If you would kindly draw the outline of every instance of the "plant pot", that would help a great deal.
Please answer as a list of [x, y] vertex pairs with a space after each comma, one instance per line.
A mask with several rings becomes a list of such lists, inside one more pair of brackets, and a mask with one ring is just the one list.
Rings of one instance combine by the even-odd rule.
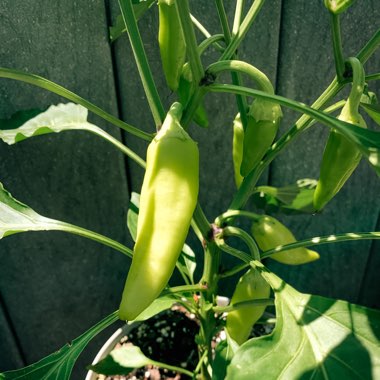
[[[194, 369], [198, 359], [197, 347], [195, 343], [195, 337], [199, 329], [199, 324], [195, 321], [195, 317], [186, 313], [178, 306], [174, 306], [173, 308], [160, 313], [146, 321], [133, 323], [118, 329], [107, 341], [100, 350], [94, 359], [93, 364], [97, 363], [108, 355], [112, 350], [125, 344], [131, 343], [139, 347], [146, 356], [158, 362], [169, 362], [168, 364], [189, 369]], [[142, 379], [147, 371], [151, 373], [149, 379], [187, 379], [188, 377], [157, 367], [151, 367], [137, 370], [135, 375], [137, 379]], [[99, 375], [89, 370], [85, 380], [98, 380]], [[107, 379], [113, 379], [113, 377], [107, 377]], [[122, 379], [129, 379], [123, 376]]]

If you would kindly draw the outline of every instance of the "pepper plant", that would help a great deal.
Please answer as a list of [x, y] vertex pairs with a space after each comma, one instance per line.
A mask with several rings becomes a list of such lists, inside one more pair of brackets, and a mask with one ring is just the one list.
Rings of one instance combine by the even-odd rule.
[[[380, 46], [380, 31], [376, 32], [355, 56], [344, 56], [339, 20], [355, 1], [323, 1], [331, 21], [336, 77], [311, 106], [276, 94], [268, 76], [252, 64], [239, 59], [239, 48], [265, 2], [237, 0], [233, 24], [229, 25], [222, 0], [214, 0], [223, 33], [211, 35], [190, 13], [197, 3], [186, 0], [119, 0], [120, 14], [117, 23], [111, 30], [111, 39], [115, 40], [124, 33], [128, 35], [154, 124], [150, 133], [114, 117], [82, 97], [44, 78], [10, 68], [0, 68], [0, 77], [22, 81], [65, 97], [69, 102], [52, 106], [47, 110], [0, 130], [0, 137], [6, 144], [13, 144], [34, 136], [69, 130], [85, 130], [103, 138], [145, 171], [142, 189], [132, 194], [128, 216], [128, 227], [136, 245], [128, 247], [105, 236], [65, 222], [44, 217], [16, 199], [0, 185], [0, 239], [19, 232], [58, 230], [80, 235], [111, 247], [132, 259], [119, 311], [110, 315], [62, 349], [25, 368], [1, 373], [0, 379], [69, 379], [76, 359], [93, 337], [120, 318], [129, 322], [146, 320], [177, 303], [195, 315], [200, 323], [196, 341], [199, 353], [199, 364], [191, 370], [175, 366], [177, 372], [194, 379], [277, 379], [380, 378], [380, 311], [341, 301], [299, 292], [267, 267], [268, 260], [275, 260], [285, 265], [305, 265], [320, 258], [324, 244], [337, 244], [344, 241], [380, 238], [380, 232], [350, 232], [297, 240], [289, 228], [272, 215], [266, 215], [264, 206], [276, 204], [279, 210], [313, 214], [324, 209], [345, 184], [362, 159], [366, 159], [378, 176], [380, 172], [380, 133], [376, 128], [368, 129], [362, 116], [365, 112], [375, 123], [380, 124], [380, 109], [370, 85], [380, 78], [380, 73], [365, 73], [365, 63]], [[207, 128], [212, 122], [212, 115], [207, 115], [204, 100], [216, 93], [236, 95], [236, 113], [232, 115], [229, 138], [233, 135], [231, 158], [233, 163], [236, 191], [227, 209], [221, 209], [215, 220], [208, 220], [198, 199], [199, 179], [199, 154], [193, 131], [197, 128]], [[307, 129], [322, 126], [331, 129], [320, 165], [319, 180], [301, 180], [286, 189], [293, 197], [281, 198], [279, 189], [258, 184], [266, 169]], [[144, 49], [136, 18], [158, 5], [159, 29], [156, 34], [161, 54], [163, 73], [174, 99], [168, 110], [164, 107]], [[135, 347], [129, 347], [120, 354], [114, 354], [90, 368], [104, 375], [124, 374], [153, 361]], [[119, 128], [148, 143], [146, 161], [127, 146], [87, 120], [87, 111], [92, 112]], [[229, 306], [217, 304], [221, 279], [237, 278]], [[296, 111], [301, 115], [293, 126], [279, 133], [284, 108]], [[199, 256], [185, 243], [189, 228], [193, 229], [204, 252]], [[256, 323], [274, 324], [273, 332], [251, 339], [251, 331]], [[183, 280], [183, 285], [172, 287], [167, 285], [176, 267]], [[217, 54], [216, 61], [205, 66], [202, 55], [209, 49]], [[232, 266], [222, 265], [227, 254], [235, 257]], [[215, 346], [214, 339], [222, 330], [226, 337]], [[240, 227], [239, 220], [249, 221], [250, 229]], [[173, 369], [169, 358], [160, 366]], [[231, 81], [226, 81], [224, 73], [230, 74]], [[196, 29], [204, 33], [201, 41]], [[264, 194], [258, 202], [256, 194]], [[268, 319], [268, 310], [275, 313]]]

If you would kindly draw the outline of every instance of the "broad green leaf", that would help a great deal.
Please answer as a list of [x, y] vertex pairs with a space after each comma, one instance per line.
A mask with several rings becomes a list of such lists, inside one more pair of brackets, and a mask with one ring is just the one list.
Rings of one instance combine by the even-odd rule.
[[373, 120], [379, 125], [380, 125], [380, 104], [371, 104], [361, 103], [360, 105]]
[[98, 363], [94, 365], [89, 366], [88, 368], [97, 373], [105, 375], [126, 375], [130, 373], [133, 369], [143, 367], [150, 364], [155, 364], [155, 362], [145, 356], [142, 352], [139, 347], [132, 345], [128, 345], [112, 350], [109, 355]]
[[302, 379], [324, 380], [331, 379], [380, 379], [380, 311], [366, 308], [343, 301], [300, 293], [257, 262], [258, 268], [275, 292], [277, 321], [276, 326], [272, 334], [264, 337], [251, 339], [242, 345], [236, 352], [227, 371], [227, 380], [250, 380], [256, 378], [269, 380]]
[[257, 192], [252, 197], [256, 206], [263, 209], [269, 213], [274, 212], [281, 211], [288, 214], [297, 213], [314, 213], [315, 211], [313, 204], [313, 196], [317, 181], [313, 179], [300, 179], [294, 184], [279, 188], [268, 186], [261, 186], [257, 188]]
[[102, 235], [68, 223], [44, 217], [37, 213], [29, 207], [15, 199], [8, 191], [4, 189], [3, 185], [0, 182], [0, 239], [7, 236], [18, 233], [30, 231], [44, 231], [55, 230], [69, 232], [98, 242], [113, 248], [128, 256], [132, 256], [131, 250], [122, 244], [119, 243]]
[[[136, 20], [140, 20], [143, 16], [149, 9], [157, 0], [133, 0], [133, 6]], [[127, 32], [123, 18], [121, 14], [119, 14], [116, 19], [115, 24], [109, 28], [110, 41], [113, 42], [120, 37], [123, 33]]]
[[0, 139], [10, 145], [34, 136], [52, 133], [57, 133], [68, 130], [85, 130], [102, 135], [103, 131], [98, 127], [88, 122], [87, 123], [88, 110], [79, 104], [69, 103], [64, 104], [52, 105], [45, 111], [38, 114], [15, 128], [15, 123], [10, 122], [8, 126], [3, 120], [1, 127], [0, 134]]
[[[180, 272], [186, 276], [190, 281], [191, 283], [195, 283], [193, 277], [196, 267], [196, 261], [195, 254], [191, 248], [185, 243], [176, 265]], [[132, 192], [130, 201], [129, 208], [127, 215], [127, 224], [128, 228], [133, 240], [136, 241], [137, 229], [137, 225], [138, 215], [140, 203], [140, 196], [138, 193]]]
[[74, 365], [78, 357], [90, 341], [100, 332], [118, 320], [118, 313], [114, 312], [91, 328], [85, 333], [64, 346], [58, 351], [29, 366], [17, 370], [9, 371], [0, 374], [0, 379], [8, 380], [12, 380], [16, 379], [21, 380], [49, 380], [54, 379], [65, 380], [69, 379]]

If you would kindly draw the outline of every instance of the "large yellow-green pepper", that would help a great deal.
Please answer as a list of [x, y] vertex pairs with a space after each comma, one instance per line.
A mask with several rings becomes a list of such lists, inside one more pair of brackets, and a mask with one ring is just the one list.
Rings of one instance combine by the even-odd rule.
[[159, 14], [159, 28], [158, 39], [162, 63], [163, 69], [167, 83], [170, 89], [176, 91], [178, 87], [180, 77], [186, 56], [186, 46], [179, 18], [177, 11], [176, 0], [158, 0]]
[[199, 182], [199, 157], [197, 144], [193, 141], [179, 123], [182, 107], [179, 103], [174, 103], [167, 115], [161, 129], [148, 147], [147, 156], [147, 165], [141, 192], [136, 241], [132, 262], [125, 285], [119, 312], [120, 320], [132, 320], [154, 301], [168, 283], [186, 238], [192, 217], [197, 201]]
[[[267, 215], [263, 215], [253, 222], [251, 231], [254, 238], [259, 247], [262, 251], [266, 251], [276, 247], [296, 242], [296, 240], [292, 232], [284, 225], [276, 219]], [[283, 264], [298, 265], [308, 263], [317, 260], [320, 255], [316, 252], [303, 247], [302, 247], [275, 253], [269, 257]]]
[[[264, 313], [266, 306], [248, 305], [239, 308], [228, 313], [226, 320], [226, 328], [229, 335], [234, 340], [240, 345], [248, 339], [253, 326]], [[231, 304], [233, 305], [239, 302], [249, 301], [268, 298], [270, 294], [270, 287], [261, 275], [257, 269], [251, 268], [239, 280], [231, 299]]]

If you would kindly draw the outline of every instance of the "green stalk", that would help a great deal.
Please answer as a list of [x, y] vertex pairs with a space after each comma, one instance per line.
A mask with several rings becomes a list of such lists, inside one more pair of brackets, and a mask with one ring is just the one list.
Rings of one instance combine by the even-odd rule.
[[380, 45], [380, 29], [378, 29], [363, 48], [360, 51], [356, 56], [361, 62], [363, 64], [368, 60], [379, 47]]
[[190, 14], [188, 0], [181, 0], [176, 3], [177, 4], [178, 12], [186, 44], [186, 48], [187, 54], [193, 77], [194, 83], [198, 86], [200, 82], [204, 75], [204, 72], [201, 60], [198, 51], [196, 38], [194, 29]]
[[57, 229], [57, 230], [71, 233], [79, 236], [84, 237], [102, 244], [117, 250], [127, 256], [131, 258], [133, 254], [132, 250], [120, 243], [102, 235], [84, 228], [80, 227], [67, 223], [63, 222], [59, 222], [58, 227], [52, 229]]
[[[191, 14], [190, 15], [191, 20], [196, 28], [207, 38], [211, 37], [211, 33]], [[225, 48], [216, 42], [215, 41], [215, 46], [219, 51], [224, 52]]]
[[140, 34], [137, 24], [133, 9], [132, 0], [118, 0], [120, 9], [124, 20], [131, 45], [143, 86], [157, 130], [161, 126], [162, 121], [165, 117], [165, 112], [160, 99], [153, 77], [148, 61]]
[[248, 247], [250, 252], [253, 259], [260, 261], [260, 253], [257, 245], [251, 236], [245, 231], [239, 228], [230, 226], [226, 226], [228, 227], [223, 228], [223, 237], [226, 236], [234, 236], [244, 241], [244, 242], [247, 246]]
[[94, 125], [91, 125], [91, 127], [81, 127], [81, 129], [86, 130], [101, 137], [112, 144], [128, 157], [135, 161], [138, 165], [144, 169], [146, 168], [146, 164], [144, 160], [137, 154], [118, 140], [111, 135], [106, 132], [102, 129]]
[[198, 47], [198, 51], [199, 55], [202, 55], [207, 48], [212, 45], [219, 41], [224, 41], [224, 35], [222, 34], [216, 34], [208, 37], [200, 43]]
[[246, 74], [258, 85], [259, 89], [269, 94], [274, 94], [274, 90], [272, 85], [270, 81], [266, 75], [258, 69], [252, 65], [246, 62], [237, 60], [227, 60], [225, 61], [219, 61], [212, 64], [207, 68], [206, 72], [212, 75], [217, 76], [221, 73], [225, 71], [232, 71]]
[[340, 24], [340, 20], [339, 15], [330, 12], [331, 18], [332, 37], [336, 71], [338, 82], [342, 81], [345, 69], [344, 57], [342, 47], [341, 39]]
[[240, 27], [241, 21], [242, 16], [245, 4], [245, 0], [237, 0], [236, 2], [234, 19], [233, 24], [232, 32], [232, 36], [235, 36], [238, 32]]
[[231, 34], [230, 29], [228, 23], [228, 21], [223, 2], [223, 0], [215, 0], [215, 4], [217, 8], [217, 11], [222, 29], [227, 43], [229, 43], [231, 39]]
[[221, 61], [231, 59], [235, 53], [238, 47], [243, 40], [250, 27], [258, 14], [265, 0], [255, 0], [248, 11], [246, 16], [241, 24], [239, 29], [237, 33], [232, 37], [231, 41], [221, 56], [219, 60]]
[[241, 308], [252, 305], [253, 306], [265, 306], [274, 305], [274, 299], [268, 298], [261, 298], [263, 299], [258, 299], [240, 302], [236, 303], [232, 305], [224, 306], [217, 306], [213, 307], [213, 311], [217, 313], [223, 313], [232, 311]]
[[380, 232], [375, 231], [375, 232], [344, 233], [332, 235], [328, 235], [319, 237], [315, 237], [308, 239], [300, 240], [294, 243], [283, 245], [266, 251], [261, 254], [262, 259], [269, 257], [273, 254], [295, 248], [303, 247], [307, 247], [325, 244], [336, 243], [345, 241], [372, 240], [380, 239]]
[[76, 94], [57, 84], [42, 77], [36, 75], [23, 72], [18, 70], [0, 67], [0, 77], [21, 81], [47, 90], [63, 97], [73, 102], [81, 105], [100, 117], [114, 125], [146, 141], [151, 141], [153, 137], [152, 135], [140, 130], [133, 126], [124, 122], [112, 115], [106, 112], [97, 106]]

